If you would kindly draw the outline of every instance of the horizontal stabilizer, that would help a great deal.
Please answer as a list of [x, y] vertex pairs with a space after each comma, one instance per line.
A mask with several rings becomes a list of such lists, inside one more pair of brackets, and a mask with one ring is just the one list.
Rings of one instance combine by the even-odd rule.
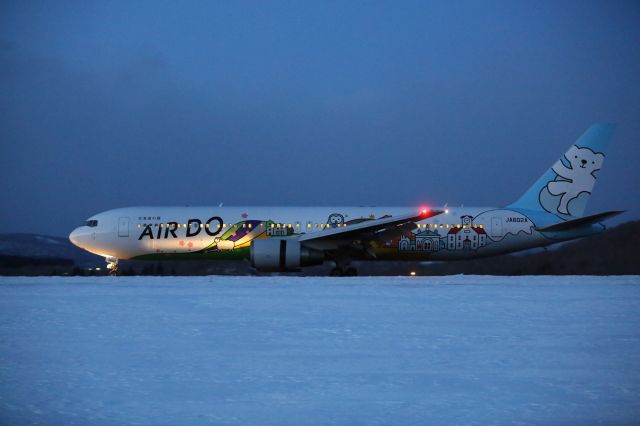
[[618, 215], [625, 211], [609, 211], [596, 214], [575, 219], [566, 221], [543, 227], [536, 228], [537, 231], [542, 232], [554, 232], [565, 231], [579, 227], [593, 224]]

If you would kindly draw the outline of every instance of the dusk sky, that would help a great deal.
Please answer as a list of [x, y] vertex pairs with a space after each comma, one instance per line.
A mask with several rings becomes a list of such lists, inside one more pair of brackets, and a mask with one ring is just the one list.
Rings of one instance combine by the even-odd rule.
[[594, 121], [616, 122], [618, 128], [586, 213], [627, 209], [618, 221], [640, 219], [640, 2], [443, 2], [110, 2], [0, 2], [0, 166], [0, 232], [33, 232], [64, 236], [92, 214], [112, 208], [139, 205], [404, 205], [412, 208], [421, 204], [500, 206], [516, 200]]

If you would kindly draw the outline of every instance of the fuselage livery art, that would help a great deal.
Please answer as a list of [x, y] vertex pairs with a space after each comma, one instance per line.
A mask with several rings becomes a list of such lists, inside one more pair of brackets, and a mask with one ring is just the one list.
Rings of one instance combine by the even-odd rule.
[[505, 207], [300, 207], [132, 207], [110, 210], [93, 216], [69, 235], [72, 243], [88, 251], [105, 257], [109, 267], [115, 274], [119, 259], [249, 259], [257, 271], [296, 271], [305, 266], [321, 264], [325, 260], [334, 261], [333, 275], [355, 275], [356, 271], [350, 264], [352, 260], [392, 260], [435, 261], [467, 259], [508, 253], [601, 233], [606, 227], [599, 222], [622, 212], [614, 211], [584, 216], [585, 208], [603, 164], [614, 126], [610, 124], [597, 124], [589, 128], [565, 154], [550, 168], [515, 202]]

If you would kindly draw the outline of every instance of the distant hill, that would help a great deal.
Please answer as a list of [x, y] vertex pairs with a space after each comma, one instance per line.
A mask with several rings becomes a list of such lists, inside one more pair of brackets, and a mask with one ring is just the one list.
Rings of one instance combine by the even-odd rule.
[[7, 234], [0, 234], [0, 256], [5, 256], [31, 258], [39, 259], [42, 261], [48, 259], [65, 259], [66, 262], [71, 261], [77, 266], [88, 267], [104, 266], [104, 258], [87, 252], [75, 246], [66, 238], [34, 234], [20, 233], [9, 233]]
[[[412, 271], [419, 275], [477, 274], [482, 275], [621, 275], [625, 274], [640, 275], [640, 221], [633, 221], [616, 226], [598, 235], [566, 243], [546, 250], [463, 261], [441, 262], [357, 262], [357, 267], [361, 275], [407, 275]], [[0, 234], [0, 275], [38, 275], [87, 273], [88, 268], [101, 268], [100, 274], [104, 273], [105, 262], [103, 258], [89, 253], [76, 247], [65, 238], [33, 234]], [[124, 274], [167, 275], [199, 275], [218, 274], [243, 275], [255, 273], [246, 261], [180, 261], [164, 262], [122, 261], [120, 271]], [[303, 275], [327, 275], [332, 265], [328, 262], [321, 266], [303, 269]]]

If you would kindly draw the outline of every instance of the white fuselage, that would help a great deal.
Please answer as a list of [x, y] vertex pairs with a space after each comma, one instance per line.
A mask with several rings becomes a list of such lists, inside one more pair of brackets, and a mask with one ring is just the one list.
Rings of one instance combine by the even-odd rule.
[[[72, 242], [83, 249], [99, 255], [118, 259], [149, 258], [246, 258], [252, 240], [271, 237], [292, 238], [303, 234], [318, 233], [338, 227], [348, 227], [361, 221], [405, 214], [415, 209], [404, 207], [132, 207], [111, 210], [92, 216], [86, 224], [75, 229], [70, 236]], [[528, 214], [518, 211], [496, 208], [442, 208], [445, 213], [417, 222], [417, 229], [403, 237], [378, 242], [374, 249], [376, 259], [435, 260], [463, 259], [510, 252], [553, 243], [559, 239], [543, 235], [535, 230], [535, 213]]]

